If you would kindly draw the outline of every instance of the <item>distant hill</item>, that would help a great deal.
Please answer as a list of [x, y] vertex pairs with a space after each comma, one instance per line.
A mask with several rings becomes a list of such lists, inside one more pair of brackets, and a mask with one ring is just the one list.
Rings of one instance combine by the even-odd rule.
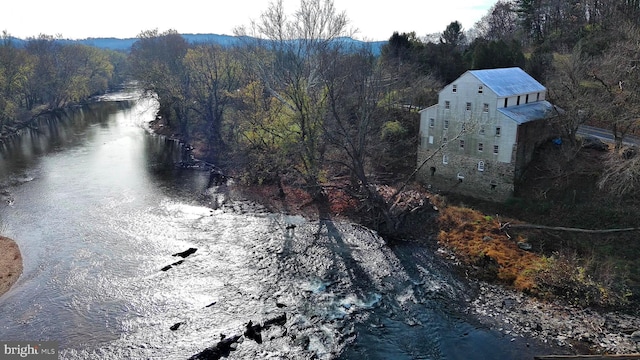
[[[121, 39], [117, 38], [87, 38], [89, 39], [73, 40], [65, 39], [57, 40], [66, 43], [79, 43], [104, 49], [108, 49], [118, 51], [129, 51], [131, 47], [138, 39], [134, 38]], [[193, 44], [202, 43], [215, 43], [224, 46], [232, 46], [240, 43], [240, 39], [237, 36], [213, 34], [181, 34], [188, 42]], [[381, 48], [385, 41], [366, 42], [349, 38], [341, 38], [339, 39], [347, 44], [358, 45], [367, 45], [371, 46], [373, 52], [376, 56], [380, 54]], [[24, 46], [27, 40], [16, 38], [12, 38], [13, 43], [19, 47]]]

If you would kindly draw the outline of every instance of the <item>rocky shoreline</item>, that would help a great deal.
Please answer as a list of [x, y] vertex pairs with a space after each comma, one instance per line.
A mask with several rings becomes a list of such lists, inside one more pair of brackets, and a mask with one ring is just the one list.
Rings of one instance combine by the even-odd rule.
[[519, 292], [501, 286], [480, 282], [478, 286], [478, 294], [469, 304], [467, 310], [469, 314], [476, 317], [479, 321], [512, 337], [529, 337], [538, 339], [553, 346], [565, 348], [576, 354], [634, 354], [640, 352], [640, 318], [616, 312], [599, 311], [594, 309], [574, 307], [553, 302], [543, 302]]
[[16, 242], [6, 237], [0, 236], [0, 296], [7, 292], [15, 284], [23, 270], [23, 264], [21, 254]]
[[[588, 308], [584, 309], [555, 302], [545, 302], [506, 287], [470, 279], [471, 283], [476, 282], [478, 293], [469, 301], [466, 311], [481, 323], [514, 338], [519, 337], [526, 337], [539, 340], [553, 347], [563, 349], [570, 354], [635, 354], [640, 352], [640, 318], [616, 312], [602, 311]], [[224, 186], [220, 189], [229, 197], [237, 199], [242, 198], [265, 208], [265, 210], [305, 216], [310, 219], [317, 219], [319, 215], [315, 206], [307, 199], [301, 199], [295, 196], [279, 197], [275, 189], [268, 187], [247, 188], [236, 185]], [[148, 130], [152, 133], [166, 136], [155, 126], [151, 125]], [[461, 265], [454, 258], [453, 263]], [[198, 163], [194, 156], [191, 161]], [[446, 255], [447, 251], [443, 251], [442, 255]]]

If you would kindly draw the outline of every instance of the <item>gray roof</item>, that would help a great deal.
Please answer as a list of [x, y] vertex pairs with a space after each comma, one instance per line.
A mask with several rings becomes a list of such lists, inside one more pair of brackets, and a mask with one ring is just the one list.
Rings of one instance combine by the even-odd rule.
[[529, 93], [544, 92], [546, 88], [523, 70], [517, 67], [505, 68], [479, 70], [470, 70], [469, 72], [482, 82], [486, 86], [492, 90], [499, 97], [505, 97]]
[[505, 108], [499, 108], [498, 111], [519, 124], [522, 124], [527, 122], [551, 117], [557, 115], [553, 105], [547, 101], [538, 101], [522, 105], [512, 106]]

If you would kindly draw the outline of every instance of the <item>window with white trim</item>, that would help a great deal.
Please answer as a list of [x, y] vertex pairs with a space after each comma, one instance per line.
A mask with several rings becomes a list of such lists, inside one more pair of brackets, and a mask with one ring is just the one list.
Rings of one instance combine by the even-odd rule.
[[472, 106], [471, 102], [467, 102], [466, 105], [466, 111], [471, 111], [471, 106]]
[[442, 163], [446, 165], [447, 163], [448, 165], [449, 159], [447, 154], [443, 154], [442, 161]]
[[478, 88], [478, 93], [481, 94], [483, 93], [483, 85], [479, 85]]
[[498, 145], [494, 145], [493, 148], [493, 153], [497, 155], [499, 152], [499, 147]]
[[457, 85], [453, 84], [455, 85], [452, 85], [452, 92], [455, 93], [457, 92]]
[[499, 126], [495, 128], [495, 136], [500, 136], [501, 134], [501, 126], [500, 128]]
[[480, 125], [479, 132], [480, 135], [484, 135], [485, 133], [485, 129], [484, 125]]
[[429, 127], [434, 127], [435, 125], [435, 120], [434, 118], [430, 118], [429, 121]]
[[484, 113], [488, 113], [489, 111], [489, 105], [488, 103], [484, 103], [483, 106], [483, 111]]
[[477, 167], [478, 171], [483, 172], [485, 168], [485, 164], [484, 161], [479, 161]]
[[450, 101], [445, 101], [445, 109], [448, 109], [446, 110], [450, 109]]
[[478, 150], [479, 152], [483, 152], [483, 143], [478, 143]]
[[449, 120], [444, 120], [444, 129], [448, 129], [449, 127]]
[[464, 149], [465, 145], [465, 141], [461, 139], [460, 141], [459, 139], [459, 145], [460, 149]]

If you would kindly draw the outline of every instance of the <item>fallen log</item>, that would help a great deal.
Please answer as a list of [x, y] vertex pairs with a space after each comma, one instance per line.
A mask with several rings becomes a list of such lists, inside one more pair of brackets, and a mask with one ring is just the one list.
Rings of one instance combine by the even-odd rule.
[[514, 224], [508, 223], [501, 227], [501, 229], [507, 228], [512, 229], [532, 229], [545, 230], [562, 231], [575, 232], [597, 234], [615, 233], [620, 232], [640, 231], [640, 227], [623, 228], [609, 229], [587, 229], [567, 227], [551, 226], [538, 225], [530, 224]]

